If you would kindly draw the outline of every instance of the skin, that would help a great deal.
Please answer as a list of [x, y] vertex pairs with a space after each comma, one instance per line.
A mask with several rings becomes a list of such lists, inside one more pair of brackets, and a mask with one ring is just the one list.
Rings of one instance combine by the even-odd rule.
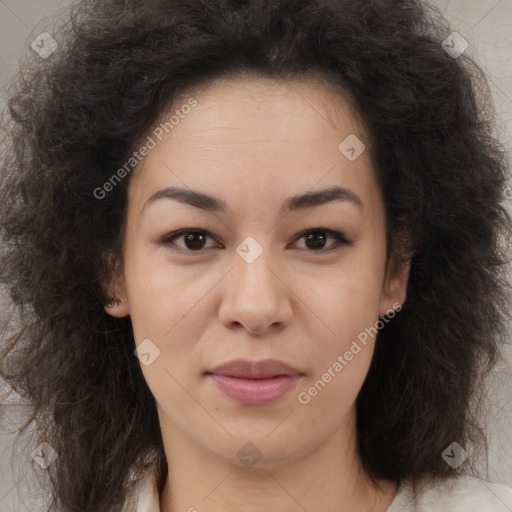
[[[369, 138], [347, 100], [325, 82], [310, 77], [286, 82], [244, 76], [217, 80], [193, 92], [198, 105], [147, 155], [131, 176], [122, 259], [106, 288], [122, 303], [106, 312], [119, 318], [130, 314], [137, 346], [148, 338], [161, 353], [150, 365], [140, 365], [156, 403], [170, 472], [159, 500], [162, 512], [192, 511], [214, 512], [242, 510], [246, 512], [335, 510], [386, 511], [396, 492], [395, 483], [381, 480], [375, 489], [363, 473], [356, 447], [355, 401], [370, 366], [375, 339], [369, 338], [366, 346], [307, 404], [299, 403], [298, 394], [309, 389], [350, 346], [360, 333], [405, 301], [409, 267], [385, 274], [386, 242], [384, 204], [367, 150], [351, 162], [337, 148], [348, 135], [354, 134], [369, 147]], [[239, 357], [257, 360], [275, 357], [300, 370], [305, 375], [292, 391], [269, 405], [241, 405], [220, 392], [205, 372], [224, 362]], [[279, 209], [288, 197], [337, 186], [348, 189], [360, 199], [361, 205], [349, 200], [332, 202], [282, 214]], [[207, 193], [227, 202], [229, 213], [206, 211], [165, 197], [145, 204], [156, 191], [173, 186]], [[161, 245], [163, 237], [184, 228], [203, 230], [209, 236], [190, 245], [183, 237]], [[310, 242], [300, 233], [321, 228], [341, 232], [352, 244], [340, 244], [323, 231], [326, 241]], [[255, 239], [263, 252], [250, 264], [235, 251], [248, 235]], [[252, 466], [239, 459], [237, 452], [249, 441], [261, 458]]]

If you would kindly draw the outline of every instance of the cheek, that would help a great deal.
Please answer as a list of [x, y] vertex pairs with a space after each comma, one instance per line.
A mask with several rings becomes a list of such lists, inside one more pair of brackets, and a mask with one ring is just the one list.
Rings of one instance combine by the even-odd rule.
[[304, 290], [304, 301], [317, 316], [322, 325], [323, 337], [326, 343], [336, 349], [341, 349], [350, 344], [350, 340], [354, 339], [366, 328], [374, 324], [378, 317], [384, 266], [377, 251], [373, 252], [356, 251], [339, 265], [331, 267], [329, 271], [316, 276], [315, 286], [311, 286], [311, 280], [303, 278], [302, 286], [299, 285], [300, 281], [295, 280], [296, 288]]
[[201, 341], [211, 319], [212, 304], [208, 292], [216, 282], [209, 276], [202, 278], [190, 276], [185, 272], [170, 271], [170, 266], [165, 268], [153, 266], [151, 271], [132, 280], [128, 291], [134, 336], [137, 344], [149, 339], [153, 344], [158, 355], [150, 365], [144, 365], [141, 358], [141, 369], [148, 385], [160, 406], [166, 411], [185, 411], [194, 407], [193, 400], [185, 390], [196, 384], [197, 376], [203, 374], [205, 361], [201, 351]]
[[317, 322], [318, 330], [310, 330], [309, 337], [311, 345], [307, 349], [313, 362], [311, 374], [298, 391], [297, 401], [303, 409], [303, 419], [313, 425], [321, 417], [322, 428], [328, 430], [336, 428], [343, 420], [355, 401], [368, 372], [374, 351], [375, 335], [374, 328], [378, 317], [379, 295], [379, 288], [374, 281], [365, 281], [353, 273], [344, 279], [333, 283], [322, 290], [318, 289], [310, 294], [310, 303], [315, 305], [322, 322]]
[[[159, 340], [166, 340], [166, 344], [172, 344], [176, 332], [180, 332], [180, 339], [182, 339], [182, 331], [186, 329], [190, 341], [194, 339], [194, 332], [201, 332], [201, 321], [208, 322], [207, 316], [196, 313], [204, 308], [205, 299], [218, 280], [205, 266], [202, 272], [197, 266], [177, 266], [170, 263], [161, 255], [141, 254], [141, 256], [132, 255], [132, 259], [127, 261], [126, 270], [127, 281], [126, 288], [127, 296], [130, 307], [131, 319], [136, 340], [152, 336]], [[194, 317], [193, 323], [189, 320]]]
[[316, 324], [319, 329], [310, 331], [309, 336], [314, 346], [308, 347], [314, 360], [314, 372], [301, 389], [303, 393], [300, 403], [321, 414], [328, 410], [336, 411], [333, 416], [325, 420], [334, 424], [342, 419], [355, 400], [369, 369], [373, 355], [376, 332], [375, 328], [379, 312], [381, 286], [384, 269], [384, 256], [383, 247], [370, 246], [361, 248], [345, 259], [344, 264], [332, 268], [324, 280], [317, 281], [317, 286], [308, 285], [306, 302], [317, 316]]
[[350, 421], [349, 412], [354, 406], [357, 396], [366, 377], [371, 360], [372, 351], [368, 348], [361, 350], [348, 364], [344, 365], [338, 362], [340, 366], [336, 367], [335, 358], [313, 379], [298, 390], [297, 399], [298, 414], [301, 416], [300, 429], [308, 429], [320, 432], [333, 432], [346, 422]]

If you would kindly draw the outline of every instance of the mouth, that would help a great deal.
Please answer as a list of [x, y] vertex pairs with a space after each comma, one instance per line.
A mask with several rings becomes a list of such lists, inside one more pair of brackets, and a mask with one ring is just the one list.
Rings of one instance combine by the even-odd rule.
[[229, 398], [244, 405], [264, 405], [275, 401], [287, 395], [297, 384], [304, 374], [296, 369], [278, 360], [266, 360], [258, 362], [238, 359], [221, 365], [206, 373], [220, 391]]

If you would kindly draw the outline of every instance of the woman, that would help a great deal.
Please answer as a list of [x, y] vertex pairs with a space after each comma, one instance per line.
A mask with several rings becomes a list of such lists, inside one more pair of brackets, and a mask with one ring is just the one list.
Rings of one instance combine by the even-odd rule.
[[58, 33], [58, 49], [45, 59], [34, 59], [26, 66], [10, 100], [9, 144], [1, 175], [2, 278], [21, 314], [21, 323], [6, 330], [1, 374], [14, 390], [34, 404], [29, 421], [37, 420], [41, 444], [32, 456], [51, 480], [52, 506], [61, 511], [249, 511], [350, 510], [382, 512], [433, 510], [498, 511], [512, 508], [512, 489], [484, 481], [473, 468], [486, 437], [481, 429], [484, 377], [498, 359], [510, 313], [505, 268], [511, 223], [502, 202], [507, 185], [504, 155], [483, 114], [485, 81], [469, 58], [449, 55], [441, 43], [449, 32], [441, 19], [419, 1], [239, 0], [88, 1], [76, 5], [70, 24]]

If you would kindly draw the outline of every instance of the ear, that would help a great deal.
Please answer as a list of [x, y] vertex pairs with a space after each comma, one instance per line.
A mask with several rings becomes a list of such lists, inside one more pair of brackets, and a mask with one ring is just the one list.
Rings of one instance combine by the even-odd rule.
[[410, 273], [411, 259], [403, 260], [400, 261], [393, 256], [388, 268], [385, 277], [381, 294], [381, 298], [379, 314], [384, 315], [388, 314], [392, 310], [396, 310], [403, 305], [406, 299], [406, 295], [407, 285]]
[[115, 256], [109, 254], [106, 258], [108, 263], [108, 274], [102, 281], [102, 287], [106, 296], [109, 300], [104, 306], [105, 311], [110, 315], [117, 318], [122, 318], [128, 316], [130, 313], [129, 303], [127, 297], [123, 270], [122, 265]]

